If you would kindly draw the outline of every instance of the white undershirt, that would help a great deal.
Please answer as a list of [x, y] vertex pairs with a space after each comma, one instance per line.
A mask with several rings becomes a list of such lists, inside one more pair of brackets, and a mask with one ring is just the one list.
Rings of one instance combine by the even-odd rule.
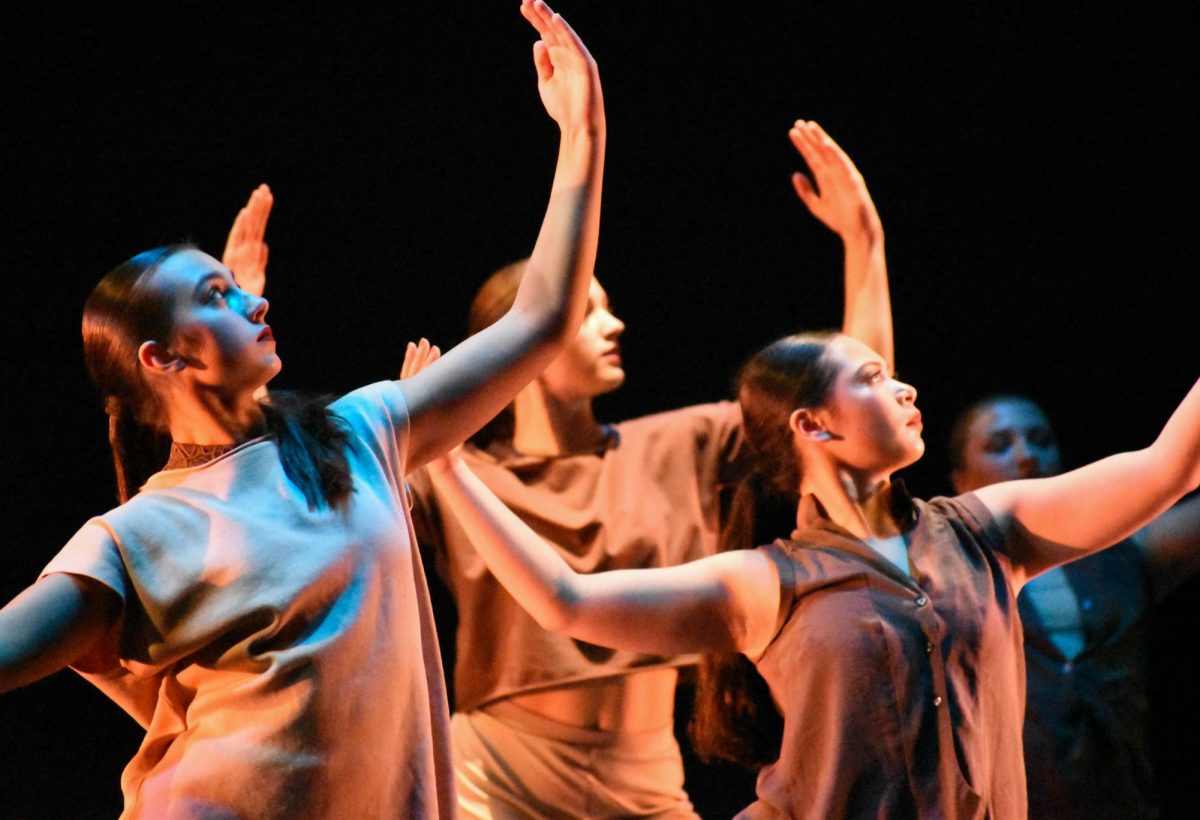
[[868, 545], [898, 568], [907, 576], [911, 577], [908, 558], [908, 545], [903, 535], [896, 535], [887, 538], [867, 540]]

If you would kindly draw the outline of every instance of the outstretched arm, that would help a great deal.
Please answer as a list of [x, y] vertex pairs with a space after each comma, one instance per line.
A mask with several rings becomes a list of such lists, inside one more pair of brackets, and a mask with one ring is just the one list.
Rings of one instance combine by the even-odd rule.
[[975, 494], [989, 509], [1003, 529], [1019, 532], [1022, 551], [1012, 555], [1020, 583], [1047, 569], [1112, 544], [1134, 533], [1200, 484], [1200, 382], [1195, 384], [1171, 417], [1154, 443], [1145, 449], [1117, 454], [1064, 474], [1050, 478], [1004, 482], [975, 490]]
[[606, 124], [596, 64], [575, 31], [541, 0], [524, 0], [520, 10], [541, 36], [533, 50], [539, 90], [545, 108], [561, 131], [559, 154], [547, 212], [512, 308], [502, 319], [446, 353], [436, 365], [402, 382], [410, 412], [411, 424], [408, 470], [415, 468], [470, 436], [512, 400], [519, 390], [541, 372], [576, 331], [582, 320], [596, 254]]
[[261, 184], [252, 193], [246, 205], [239, 211], [231, 228], [222, 257], [223, 264], [231, 270], [239, 287], [257, 296], [262, 296], [265, 288], [268, 247], [264, 240], [266, 225], [273, 203], [273, 196], [267, 184]]
[[0, 693], [37, 681], [65, 667], [84, 655], [109, 626], [117, 611], [117, 597], [112, 591], [92, 579], [61, 573], [51, 573], [26, 589], [0, 611]]
[[[772, 563], [758, 551], [733, 551], [675, 567], [615, 571], [585, 575], [574, 572], [559, 554], [510, 510], [470, 471], [457, 448], [429, 462], [427, 470], [441, 509], [454, 516], [491, 571], [519, 603], [547, 630], [566, 632], [573, 637], [626, 650], [670, 654], [715, 650], [736, 650], [754, 654], [763, 650], [773, 634], [779, 601], [779, 579]], [[439, 358], [439, 350], [424, 339], [407, 347], [400, 378], [412, 378]]]
[[883, 357], [890, 371], [894, 371], [894, 348], [892, 319], [882, 225], [862, 175], [849, 157], [816, 122], [797, 120], [788, 135], [812, 172], [812, 180], [798, 172], [793, 174], [792, 181], [798, 196], [816, 218], [840, 236], [844, 246], [845, 299], [843, 333], [862, 341]]
[[619, 570], [589, 574], [575, 573], [556, 551], [499, 501], [461, 459], [449, 457], [429, 463], [429, 472], [441, 508], [454, 515], [475, 548], [510, 594], [547, 630], [563, 632], [581, 640], [630, 651], [672, 654], [704, 651], [740, 651], [752, 656], [762, 652], [773, 635], [779, 604], [779, 578], [772, 562], [758, 550], [735, 550], [673, 567]]

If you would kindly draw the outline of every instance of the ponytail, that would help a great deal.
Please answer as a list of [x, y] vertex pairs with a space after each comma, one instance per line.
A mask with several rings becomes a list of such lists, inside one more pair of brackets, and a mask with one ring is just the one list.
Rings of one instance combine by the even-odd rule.
[[[794, 335], [779, 340], [760, 351], [743, 366], [737, 381], [746, 439], [755, 457], [757, 469], [737, 487], [720, 535], [720, 550], [749, 549], [787, 536], [795, 529], [800, 483], [800, 468], [789, 425], [790, 414], [797, 408], [820, 406], [827, 398], [837, 371], [824, 357], [825, 349], [838, 334], [826, 332]], [[705, 653], [701, 661], [689, 733], [695, 750], [702, 759], [722, 758], [755, 770], [779, 758], [783, 721], [767, 684], [750, 661], [739, 653]]]
[[112, 451], [119, 503], [124, 503], [132, 497], [150, 476], [162, 468], [169, 456], [171, 442], [169, 435], [152, 427], [140, 423], [132, 412], [115, 396], [110, 395], [104, 404], [109, 420], [109, 442]]
[[329, 408], [327, 398], [282, 391], [273, 393], [261, 404], [268, 433], [276, 442], [282, 467], [286, 475], [303, 493], [311, 510], [326, 506], [337, 508], [343, 505], [352, 490], [352, 478], [346, 452], [349, 436], [343, 421]]

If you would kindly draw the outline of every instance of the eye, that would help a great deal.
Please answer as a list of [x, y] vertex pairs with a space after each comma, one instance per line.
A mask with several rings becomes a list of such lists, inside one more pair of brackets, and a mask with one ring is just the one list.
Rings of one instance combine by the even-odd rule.
[[226, 295], [226, 291], [223, 285], [218, 284], [214, 284], [205, 292], [204, 299], [205, 304], [215, 303], [219, 301], [224, 301]]
[[1002, 453], [1008, 449], [1011, 443], [1009, 436], [1005, 435], [990, 436], [985, 442], [984, 447], [985, 452], [993, 454], [997, 454]]

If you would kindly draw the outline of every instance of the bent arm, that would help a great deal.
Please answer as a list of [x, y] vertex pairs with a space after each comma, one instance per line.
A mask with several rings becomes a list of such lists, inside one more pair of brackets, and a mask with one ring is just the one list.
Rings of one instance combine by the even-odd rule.
[[534, 48], [540, 93], [548, 112], [560, 126], [561, 138], [557, 164], [546, 215], [511, 310], [497, 322], [446, 353], [437, 364], [403, 381], [402, 387], [410, 410], [411, 430], [407, 468], [411, 470], [467, 438], [506, 406], [527, 383], [540, 373], [576, 331], [583, 318], [596, 253], [605, 140], [605, 126], [600, 84], [594, 61], [570, 26], [541, 2], [525, 0], [521, 11], [542, 36]]
[[780, 597], [778, 572], [771, 561], [758, 550], [732, 551], [674, 567], [622, 570], [583, 575], [572, 570], [563, 558], [495, 497], [460, 459], [451, 466], [439, 459], [429, 469], [443, 509], [454, 515], [491, 571], [508, 591], [544, 628], [594, 643], [630, 651], [672, 654], [706, 651], [740, 651], [751, 655], [762, 651], [773, 635]]
[[788, 135], [812, 172], [813, 179], [796, 172], [792, 178], [797, 195], [815, 217], [837, 234], [843, 241], [845, 296], [842, 332], [865, 343], [883, 357], [890, 371], [894, 371], [894, 338], [882, 224], [862, 175], [849, 157], [816, 122], [797, 120]]
[[0, 611], [0, 693], [32, 683], [69, 665], [81, 657], [112, 624], [119, 602], [115, 593], [99, 582], [89, 578], [62, 573], [51, 573], [26, 589]]
[[1020, 532], [1021, 552], [1012, 556], [1020, 583], [1056, 565], [1075, 559], [1130, 536], [1200, 484], [1200, 382], [1195, 383], [1153, 444], [1145, 449], [1117, 454], [1053, 478], [1003, 482], [974, 491], [1003, 529]]

